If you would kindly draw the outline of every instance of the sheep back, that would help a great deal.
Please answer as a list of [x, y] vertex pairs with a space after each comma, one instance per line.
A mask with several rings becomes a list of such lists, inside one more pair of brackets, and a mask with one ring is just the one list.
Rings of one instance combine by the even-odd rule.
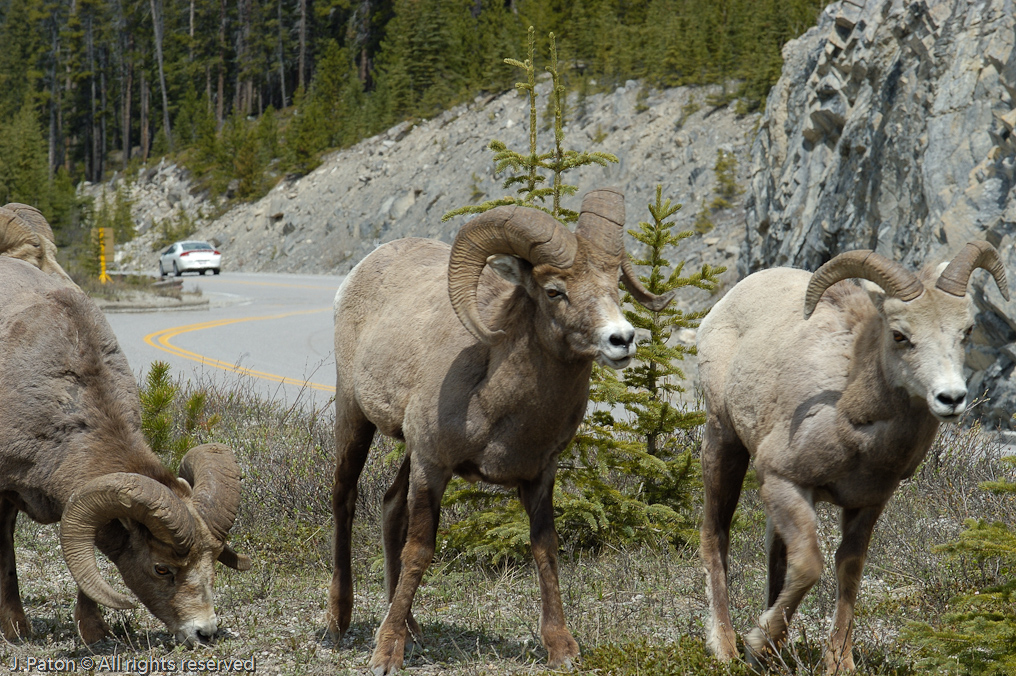
[[[74, 485], [51, 481], [52, 475], [68, 472], [80, 478], [81, 454], [88, 453], [84, 439], [98, 430], [127, 430], [123, 437], [140, 440], [140, 412], [135, 378], [104, 316], [84, 293], [22, 260], [0, 256], [0, 287], [8, 291], [0, 297], [0, 408], [0, 490], [21, 494], [24, 509], [32, 519], [47, 524], [58, 520]], [[107, 473], [103, 460], [132, 455], [121, 441], [104, 446], [102, 455], [87, 464], [95, 475]], [[131, 463], [120, 460], [113, 460], [119, 471], [132, 471]]]

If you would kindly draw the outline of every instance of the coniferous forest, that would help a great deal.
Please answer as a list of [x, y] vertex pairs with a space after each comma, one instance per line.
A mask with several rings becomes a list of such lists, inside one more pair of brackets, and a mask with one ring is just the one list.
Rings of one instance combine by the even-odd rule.
[[73, 187], [82, 180], [95, 182], [171, 153], [216, 192], [233, 183], [235, 197], [251, 198], [268, 189], [275, 176], [310, 171], [322, 150], [349, 144], [407, 118], [425, 117], [484, 92], [498, 92], [512, 87], [515, 75], [502, 58], [524, 54], [527, 26], [534, 25], [546, 49], [547, 33], [555, 32], [569, 88], [596, 92], [635, 77], [654, 87], [714, 83], [727, 84], [725, 101], [747, 109], [758, 108], [781, 70], [781, 45], [814, 24], [824, 0], [339, 0], [0, 0], [0, 175], [0, 203], [18, 201], [39, 205], [59, 234], [79, 216]]

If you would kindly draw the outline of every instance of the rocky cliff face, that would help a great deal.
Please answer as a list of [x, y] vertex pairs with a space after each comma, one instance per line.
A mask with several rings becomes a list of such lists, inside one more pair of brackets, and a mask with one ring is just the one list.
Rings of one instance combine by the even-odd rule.
[[[1012, 0], [844, 0], [829, 6], [814, 29], [784, 47], [785, 66], [780, 81], [771, 92], [752, 152], [751, 190], [747, 202], [746, 236], [739, 261], [741, 275], [777, 264], [814, 269], [840, 251], [867, 247], [916, 269], [927, 262], [951, 258], [968, 240], [987, 239], [1000, 250], [1011, 280], [1016, 278], [1016, 50], [1016, 3]], [[977, 331], [968, 358], [974, 392], [988, 391], [991, 398], [981, 412], [1000, 423], [1016, 412], [1016, 303], [1006, 303], [986, 273], [976, 273], [970, 283], [979, 311]]]

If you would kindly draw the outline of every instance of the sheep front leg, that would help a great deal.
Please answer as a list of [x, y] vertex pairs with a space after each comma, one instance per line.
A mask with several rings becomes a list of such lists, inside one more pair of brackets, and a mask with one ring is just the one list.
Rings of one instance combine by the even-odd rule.
[[749, 659], [756, 660], [781, 645], [786, 633], [787, 625], [807, 591], [819, 580], [823, 565], [823, 558], [818, 544], [816, 516], [811, 493], [784, 478], [760, 472], [760, 494], [776, 532], [786, 545], [786, 576], [782, 589], [774, 604], [759, 618], [757, 626], [743, 639]]
[[401, 556], [401, 570], [388, 613], [376, 634], [376, 645], [370, 663], [370, 669], [375, 676], [383, 676], [394, 672], [403, 666], [408, 620], [413, 599], [426, 569], [432, 560], [435, 548], [441, 498], [450, 477], [437, 470], [429, 471], [415, 456], [409, 471], [407, 504], [408, 508], [408, 525], [406, 539]]
[[[393, 601], [401, 574], [402, 564], [401, 559], [408, 532], [408, 497], [410, 462], [410, 457], [407, 453], [392, 485], [385, 494], [383, 502], [383, 545], [385, 565], [385, 583], [389, 604]], [[407, 627], [410, 633], [409, 641], [421, 641], [421, 629], [410, 611], [407, 617]]]
[[111, 634], [110, 628], [103, 618], [98, 604], [79, 589], [75, 606], [73, 612], [73, 617], [80, 636], [85, 644], [93, 644]]
[[736, 637], [730, 616], [727, 578], [731, 523], [740, 497], [743, 481], [750, 462], [750, 455], [735, 435], [712, 417], [707, 423], [702, 446], [701, 459], [704, 493], [703, 521], [700, 532], [701, 554], [706, 575], [707, 593], [710, 609], [710, 625], [707, 636], [707, 647], [720, 660], [730, 660], [738, 655]]
[[530, 519], [530, 530], [531, 546], [538, 573], [541, 595], [541, 637], [548, 654], [548, 666], [552, 668], [562, 667], [570, 669], [579, 656], [579, 649], [577, 643], [566, 626], [560, 590], [557, 561], [558, 539], [554, 523], [553, 496], [556, 468], [554, 461], [537, 481], [522, 484], [519, 489], [520, 499]]
[[355, 411], [347, 411], [337, 403], [337, 417], [335, 426], [337, 462], [333, 487], [332, 504], [334, 523], [333, 558], [333, 575], [329, 590], [328, 631], [334, 641], [338, 642], [349, 628], [354, 598], [351, 565], [351, 549], [352, 525], [357, 497], [358, 478], [364, 466], [376, 428]]
[[844, 509], [842, 513], [842, 528], [843, 536], [835, 557], [838, 586], [833, 625], [829, 640], [829, 648], [825, 656], [827, 674], [833, 674], [853, 671], [855, 667], [852, 655], [852, 627], [855, 604], [868, 548], [874, 527], [883, 507], [879, 506], [859, 509]]
[[7, 641], [15, 641], [29, 636], [30, 628], [21, 601], [17, 575], [14, 542], [14, 531], [19, 509], [9, 500], [0, 498], [0, 562], [0, 630]]

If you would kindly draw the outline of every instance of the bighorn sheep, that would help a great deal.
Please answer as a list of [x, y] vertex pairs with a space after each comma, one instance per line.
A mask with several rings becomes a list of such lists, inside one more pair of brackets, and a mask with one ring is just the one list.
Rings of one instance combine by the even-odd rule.
[[[0, 208], [0, 242], [18, 244], [30, 255], [0, 255], [0, 363], [0, 630], [9, 640], [30, 634], [18, 587], [14, 542], [15, 522], [20, 511], [43, 525], [59, 521], [62, 552], [79, 589], [73, 618], [83, 639], [90, 644], [109, 633], [97, 604], [123, 609], [134, 607], [132, 600], [111, 588], [98, 571], [94, 550], [96, 546], [115, 563], [126, 584], [183, 644], [211, 640], [217, 629], [212, 596], [215, 559], [243, 571], [251, 562], [224, 544], [239, 505], [239, 472], [231, 450], [217, 443], [195, 447], [184, 457], [178, 478], [165, 469], [143, 439], [137, 384], [107, 322], [94, 303], [65, 277], [55, 260], [33, 255], [32, 232], [14, 211]], [[46, 274], [46, 260], [57, 266]]]
[[375, 431], [406, 441], [406, 456], [384, 500], [383, 542], [389, 611], [379, 630], [370, 666], [374, 674], [386, 674], [402, 667], [407, 630], [416, 638], [420, 632], [410, 610], [414, 594], [433, 556], [441, 497], [452, 474], [516, 488], [530, 519], [531, 544], [538, 571], [542, 600], [541, 635], [551, 666], [570, 665], [580, 650], [565, 624], [557, 574], [557, 538], [552, 501], [558, 455], [573, 436], [585, 413], [592, 361], [622, 369], [634, 355], [634, 329], [624, 318], [619, 303], [618, 276], [638, 301], [659, 310], [672, 296], [653, 296], [642, 287], [634, 273], [623, 246], [624, 196], [611, 188], [586, 194], [575, 234], [542, 211], [526, 207], [497, 207], [464, 224], [451, 247], [433, 240], [407, 239], [384, 244], [359, 263], [342, 283], [335, 298], [336, 412], [337, 463], [333, 495], [335, 567], [330, 589], [328, 630], [340, 638], [350, 625], [353, 597], [350, 560], [351, 528], [359, 480]]
[[[864, 561], [875, 522], [900, 481], [912, 475], [933, 442], [940, 421], [956, 421], [967, 407], [967, 391], [963, 377], [964, 342], [974, 323], [973, 304], [966, 285], [974, 268], [988, 269], [1005, 298], [1009, 299], [1005, 272], [995, 249], [986, 242], [969, 243], [947, 266], [915, 275], [896, 263], [870, 251], [851, 251], [835, 257], [813, 274], [783, 267], [750, 274], [719, 301], [702, 323], [698, 335], [699, 368], [708, 414], [701, 455], [705, 498], [701, 543], [712, 617], [707, 642], [716, 656], [727, 660], [738, 654], [729, 612], [726, 574], [730, 527], [750, 457], [754, 462], [767, 515], [768, 608], [744, 640], [749, 659], [758, 659], [784, 639], [788, 621], [805, 594], [819, 578], [823, 564], [816, 531], [815, 501], [828, 501], [842, 508], [842, 540], [834, 558], [839, 590], [825, 663], [829, 672], [853, 670], [851, 624]], [[844, 279], [861, 278], [874, 282], [868, 292]]]

